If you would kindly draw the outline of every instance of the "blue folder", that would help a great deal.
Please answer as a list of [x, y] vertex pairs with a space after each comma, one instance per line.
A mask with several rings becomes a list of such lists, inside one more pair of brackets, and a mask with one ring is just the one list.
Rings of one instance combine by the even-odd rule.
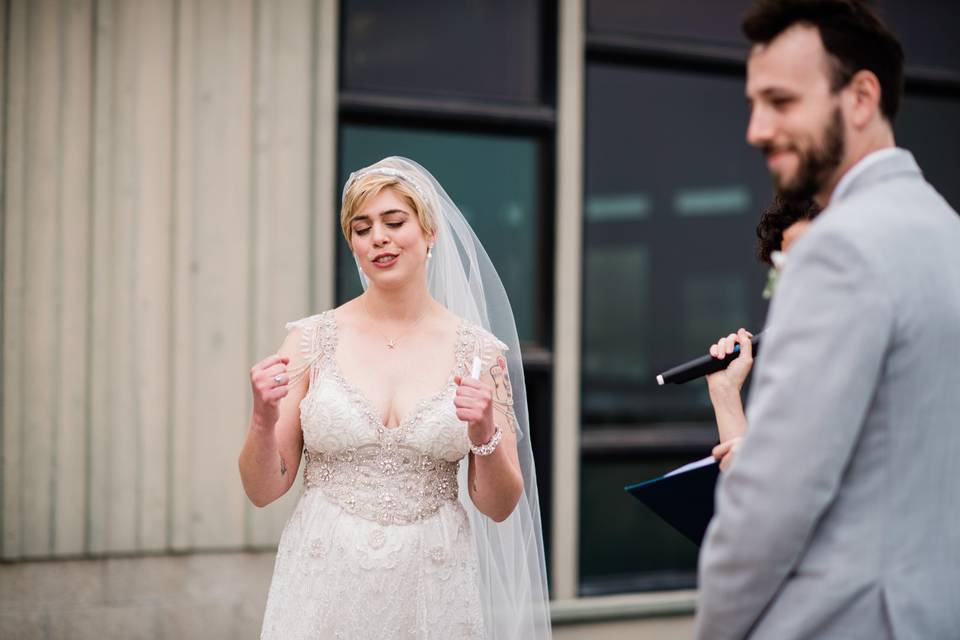
[[714, 512], [714, 494], [719, 472], [715, 459], [711, 456], [681, 467], [662, 476], [639, 483], [626, 486], [625, 490], [642, 502], [662, 519], [691, 541], [700, 546]]

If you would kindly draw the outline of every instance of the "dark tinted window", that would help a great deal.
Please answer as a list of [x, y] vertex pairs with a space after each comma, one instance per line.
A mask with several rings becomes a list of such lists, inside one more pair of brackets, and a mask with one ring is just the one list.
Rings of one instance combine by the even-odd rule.
[[445, 0], [419, 0], [415, 3], [380, 0], [345, 0], [343, 7], [342, 89], [383, 93], [429, 95], [453, 98], [479, 98], [522, 103], [540, 103], [541, 97], [542, 10], [540, 2], [533, 0], [490, 0], [482, 2], [449, 2]]
[[746, 51], [746, 42], [740, 31], [741, 18], [752, 3], [748, 0], [714, 0], [707, 2], [700, 0], [653, 0], [633, 1], [613, 0], [587, 0], [588, 27], [591, 32], [637, 36], [646, 39], [663, 39], [689, 44], [702, 43], [717, 44], [741, 48]]
[[896, 132], [897, 144], [912, 151], [924, 174], [925, 178], [945, 197], [954, 209], [960, 211], [960, 127], [960, 99], [922, 95], [908, 95], [904, 101], [901, 112], [897, 119]]
[[690, 458], [670, 457], [654, 460], [584, 460], [581, 467], [580, 549], [581, 595], [592, 595], [613, 592], [692, 587], [695, 581], [698, 548], [671, 528], [624, 490], [624, 486], [638, 481], [655, 477], [689, 462]]
[[[586, 159], [582, 395], [584, 454], [581, 475], [581, 587], [584, 593], [693, 586], [695, 578], [696, 548], [623, 492], [623, 485], [643, 480], [707, 454], [716, 432], [704, 381], [658, 388], [654, 377], [666, 368], [702, 353], [721, 335], [742, 326], [760, 329], [767, 304], [761, 296], [766, 270], [754, 257], [755, 226], [773, 191], [761, 156], [743, 141], [747, 120], [742, 77], [594, 64], [587, 71]], [[603, 437], [651, 444], [632, 448], [632, 453], [596, 453], [589, 444], [603, 431]]]
[[960, 27], [960, 3], [953, 0], [878, 0], [875, 4], [880, 14], [897, 35], [904, 47], [907, 68], [948, 69], [960, 75], [960, 39], [957, 35], [957, 31]]
[[592, 64], [588, 69], [584, 282], [583, 416], [585, 423], [673, 421], [710, 418], [709, 407], [702, 384], [658, 388], [654, 382], [657, 372], [706, 350], [721, 334], [742, 326], [760, 328], [766, 304], [761, 296], [766, 271], [754, 258], [755, 225], [773, 192], [761, 156], [743, 141], [748, 112], [743, 101], [741, 78]]

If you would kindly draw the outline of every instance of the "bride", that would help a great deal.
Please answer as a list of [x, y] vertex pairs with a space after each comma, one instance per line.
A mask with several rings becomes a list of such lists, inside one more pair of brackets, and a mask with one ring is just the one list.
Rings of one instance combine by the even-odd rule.
[[271, 503], [291, 488], [303, 457], [305, 487], [280, 539], [261, 638], [467, 638], [536, 639], [550, 636], [543, 548], [520, 354], [514, 321], [504, 289], [487, 255], [460, 212], [430, 173], [413, 161], [392, 156], [352, 174], [344, 187], [340, 225], [356, 259], [365, 292], [337, 309], [292, 322], [280, 351], [252, 367], [253, 415], [239, 462], [244, 490], [257, 507]]

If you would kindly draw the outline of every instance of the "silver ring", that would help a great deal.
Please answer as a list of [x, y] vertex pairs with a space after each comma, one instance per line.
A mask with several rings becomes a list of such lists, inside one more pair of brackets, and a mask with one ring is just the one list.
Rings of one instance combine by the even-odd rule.
[[277, 375], [273, 377], [273, 381], [278, 385], [282, 384], [283, 379], [283, 375]]

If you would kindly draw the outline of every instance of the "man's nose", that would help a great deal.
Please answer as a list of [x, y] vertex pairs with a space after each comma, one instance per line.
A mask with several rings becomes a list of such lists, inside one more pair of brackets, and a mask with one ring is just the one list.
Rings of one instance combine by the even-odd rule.
[[746, 133], [746, 141], [751, 145], [757, 147], [761, 147], [772, 141], [774, 130], [772, 120], [766, 110], [761, 107], [755, 106], [751, 109], [751, 114]]

